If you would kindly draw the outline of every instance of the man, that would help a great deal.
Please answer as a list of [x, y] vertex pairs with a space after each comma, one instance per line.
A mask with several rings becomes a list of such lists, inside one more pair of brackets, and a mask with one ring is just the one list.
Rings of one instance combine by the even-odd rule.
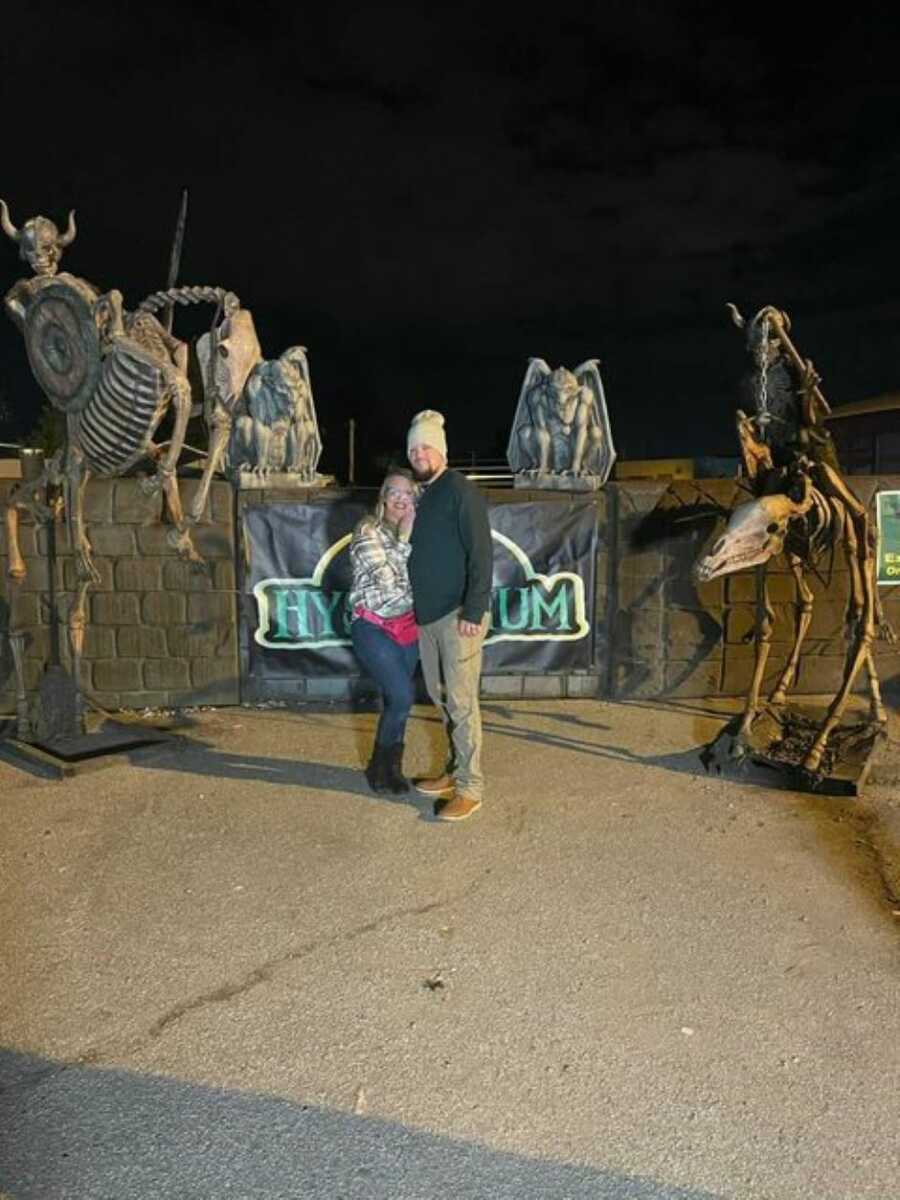
[[451, 743], [450, 760], [444, 775], [414, 781], [420, 792], [438, 798], [434, 813], [441, 820], [464, 821], [482, 806], [483, 780], [480, 761], [482, 737], [479, 694], [483, 642], [489, 625], [492, 576], [492, 542], [485, 498], [461, 473], [447, 469], [447, 445], [442, 414], [427, 409], [414, 416], [408, 435], [408, 456], [416, 479], [423, 487], [412, 532], [409, 571], [419, 632], [420, 657], [427, 689], [442, 718]]

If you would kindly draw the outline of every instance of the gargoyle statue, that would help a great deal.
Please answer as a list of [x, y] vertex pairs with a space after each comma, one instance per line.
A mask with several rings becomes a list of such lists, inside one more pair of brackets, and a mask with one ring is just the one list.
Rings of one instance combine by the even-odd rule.
[[210, 429], [210, 449], [204, 477], [191, 514], [198, 519], [203, 512], [212, 475], [225, 464], [233, 480], [245, 477], [257, 485], [266, 483], [272, 476], [289, 477], [289, 483], [310, 486], [325, 482], [315, 471], [322, 451], [305, 348], [292, 346], [276, 360], [264, 360], [250, 311], [239, 308], [216, 329], [197, 340], [197, 354], [204, 381], [206, 418]]
[[507, 456], [517, 487], [548, 488], [560, 490], [593, 490], [605, 484], [615, 459], [606, 401], [596, 359], [586, 360], [573, 372], [561, 366], [552, 371], [544, 359], [532, 358], [529, 362], [519, 399], [507, 450]]

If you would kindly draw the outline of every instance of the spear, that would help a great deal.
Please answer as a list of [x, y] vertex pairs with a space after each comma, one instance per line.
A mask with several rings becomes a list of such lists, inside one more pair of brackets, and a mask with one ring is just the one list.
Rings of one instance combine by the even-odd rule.
[[[167, 289], [173, 289], [176, 285], [179, 269], [186, 224], [188, 203], [188, 189], [184, 187], [181, 194], [181, 202], [170, 258]], [[166, 308], [163, 323], [167, 332], [171, 333], [173, 322], [174, 304], [170, 303]]]

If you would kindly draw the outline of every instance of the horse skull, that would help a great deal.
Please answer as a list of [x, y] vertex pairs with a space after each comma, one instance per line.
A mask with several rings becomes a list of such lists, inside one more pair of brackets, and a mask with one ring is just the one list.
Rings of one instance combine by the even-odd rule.
[[813, 502], [808, 488], [803, 500], [795, 501], [787, 493], [765, 496], [738, 506], [732, 513], [725, 531], [717, 540], [709, 552], [695, 566], [694, 572], [697, 582], [703, 583], [720, 576], [764, 563], [781, 552], [790, 522], [806, 513]]

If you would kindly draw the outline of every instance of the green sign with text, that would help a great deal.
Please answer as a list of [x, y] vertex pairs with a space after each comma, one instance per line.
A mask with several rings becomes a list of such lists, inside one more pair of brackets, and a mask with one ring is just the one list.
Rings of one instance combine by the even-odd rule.
[[877, 583], [881, 585], [893, 585], [900, 584], [900, 491], [884, 491], [877, 494], [878, 553], [877, 568]]

